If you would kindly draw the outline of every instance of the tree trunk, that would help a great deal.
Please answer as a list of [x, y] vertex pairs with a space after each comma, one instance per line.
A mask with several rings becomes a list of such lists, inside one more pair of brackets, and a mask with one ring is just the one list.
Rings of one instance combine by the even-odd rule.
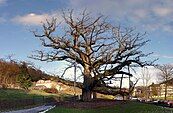
[[97, 99], [97, 93], [95, 92], [93, 92], [93, 99]]
[[167, 97], [167, 83], [165, 83], [165, 96], [164, 98], [166, 101]]
[[85, 101], [91, 101], [91, 96], [92, 92], [90, 90], [86, 90], [84, 87], [82, 90], [82, 100]]
[[122, 87], [123, 75], [123, 73], [120, 81], [120, 90], [121, 92]]
[[91, 85], [92, 81], [91, 72], [88, 65], [84, 68], [84, 79], [83, 83], [84, 87], [82, 90], [82, 100], [85, 101], [91, 101], [91, 96], [92, 92], [91, 89]]

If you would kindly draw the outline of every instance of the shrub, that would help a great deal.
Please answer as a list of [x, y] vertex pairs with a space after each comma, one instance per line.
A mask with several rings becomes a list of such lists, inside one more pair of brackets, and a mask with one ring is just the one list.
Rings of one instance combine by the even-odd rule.
[[2, 88], [1, 86], [2, 89], [7, 89], [7, 85], [6, 84], [2, 84]]
[[29, 87], [32, 86], [31, 76], [28, 72], [27, 64], [24, 62], [22, 62], [22, 65], [20, 67], [20, 71], [17, 77], [17, 82], [19, 83], [20, 87], [24, 89], [24, 90], [28, 90]]
[[47, 88], [43, 90], [46, 92], [49, 93], [58, 93], [58, 90], [55, 88]]

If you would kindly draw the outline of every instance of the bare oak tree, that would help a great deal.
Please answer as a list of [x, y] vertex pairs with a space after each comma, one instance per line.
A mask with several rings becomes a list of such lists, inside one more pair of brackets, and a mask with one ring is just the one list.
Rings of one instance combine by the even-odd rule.
[[166, 101], [167, 97], [167, 92], [168, 80], [172, 79], [173, 77], [173, 66], [169, 64], [165, 64], [167, 65], [159, 65], [155, 67], [160, 70], [159, 74], [158, 75], [158, 79], [162, 82], [163, 82], [165, 86], [164, 85], [165, 91], [165, 97], [164, 98]]
[[117, 27], [107, 21], [105, 17], [101, 15], [95, 18], [89, 13], [85, 11], [78, 15], [72, 11], [63, 12], [63, 16], [64, 22], [58, 25], [56, 17], [49, 21], [43, 24], [43, 33], [41, 34], [35, 31], [33, 32], [35, 37], [39, 38], [42, 43], [44, 47], [48, 48], [49, 52], [39, 51], [35, 54], [30, 57], [42, 61], [60, 61], [65, 60], [73, 65], [75, 61], [78, 66], [82, 68], [83, 72], [82, 71], [83, 79], [82, 94], [82, 98], [85, 102], [91, 100], [91, 93], [99, 87], [106, 86], [105, 82], [115, 78], [117, 74], [122, 74], [132, 76], [132, 74], [128, 72], [127, 68], [129, 67], [144, 66], [152, 64], [152, 62], [144, 61], [142, 60], [150, 54], [145, 54], [141, 51], [141, 47], [143, 47], [149, 40], [144, 40], [145, 34], [136, 33], [133, 28], [122, 28], [119, 26]]

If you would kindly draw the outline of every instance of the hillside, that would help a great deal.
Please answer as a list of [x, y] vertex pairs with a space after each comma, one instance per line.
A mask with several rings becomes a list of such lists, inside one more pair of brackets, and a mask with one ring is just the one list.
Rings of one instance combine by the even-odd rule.
[[[3, 87], [1, 86], [5, 87], [9, 87], [9, 85], [14, 86], [18, 86], [17, 83], [17, 78], [20, 72], [20, 67], [22, 64], [22, 62], [11, 61], [7, 61], [0, 59], [0, 86]], [[31, 77], [31, 81], [34, 82], [35, 82], [41, 79], [48, 79], [52, 76], [50, 76], [38, 69], [31, 65], [27, 64], [27, 70], [29, 74]]]
[[[1, 87], [14, 88], [19, 88], [19, 85], [17, 81], [17, 78], [20, 72], [20, 68], [23, 62], [10, 61], [6, 61], [1, 59], [0, 62], [0, 89]], [[73, 81], [66, 80], [58, 77], [54, 77], [47, 74], [38, 69], [33, 66], [29, 64], [27, 64], [27, 70], [29, 74], [31, 77], [31, 81], [34, 83], [38, 81], [39, 80], [53, 80], [59, 83], [64, 84], [62, 86], [64, 90], [61, 91], [62, 94], [68, 94], [72, 95], [74, 94], [73, 83], [74, 85]], [[104, 94], [108, 94], [112, 95], [117, 93], [114, 92], [117, 92], [117, 89], [113, 89], [109, 87], [101, 87], [94, 89], [97, 92]], [[78, 95], [81, 94], [81, 88], [83, 87], [82, 83], [76, 83], [76, 88], [76, 92]]]

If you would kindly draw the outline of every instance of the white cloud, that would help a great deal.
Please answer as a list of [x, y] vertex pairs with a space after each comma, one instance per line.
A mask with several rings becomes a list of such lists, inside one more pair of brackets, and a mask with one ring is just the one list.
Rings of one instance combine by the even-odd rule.
[[[46, 63], [46, 65], [42, 67], [41, 66], [41, 70], [45, 70], [45, 72], [51, 75], [57, 76], [61, 77], [64, 72], [63, 78], [73, 81], [74, 79], [74, 67], [70, 68], [64, 73], [65, 69], [69, 66], [69, 63], [65, 61], [60, 61], [62, 62], [52, 62]], [[83, 77], [80, 75], [82, 74], [80, 69], [77, 69], [76, 72], [77, 81], [80, 82], [84, 81], [83, 80]]]
[[162, 28], [163, 31], [168, 32], [172, 32], [169, 26], [165, 26], [165, 22], [166, 23], [173, 20], [171, 20], [173, 17], [173, 1], [171, 0], [164, 0], [166, 1], [160, 0], [120, 0], [122, 1], [116, 0], [70, 0], [69, 5], [68, 7], [76, 10], [82, 10], [85, 8], [86, 8], [90, 11], [96, 13], [101, 13], [105, 15], [106, 16], [108, 16], [115, 21], [122, 25], [125, 24], [125, 26], [136, 26], [136, 28], [141, 29], [141, 28], [148, 32], [156, 31], [157, 30], [161, 30], [158, 28]]
[[[87, 8], [87, 10], [95, 14], [97, 13], [101, 13], [105, 15], [105, 16], [109, 16], [109, 19], [114, 19], [114, 22], [122, 25], [123, 26], [134, 26], [138, 29], [144, 29], [144, 31], [150, 32], [161, 29], [166, 32], [172, 32], [172, 28], [168, 25], [166, 26], [165, 24], [170, 22], [173, 16], [173, 5], [171, 5], [172, 1], [170, 0], [165, 1], [157, 0], [121, 0], [123, 1], [115, 0], [69, 0], [69, 2], [66, 8], [67, 9], [74, 9], [76, 15], [76, 12], [80, 12], [86, 8]], [[39, 25], [47, 19], [49, 20], [53, 17], [58, 17], [59, 20], [62, 21], [62, 17], [59, 16], [61, 15], [60, 11], [54, 11], [56, 12], [40, 14], [32, 13], [24, 15], [19, 15], [12, 19], [14, 23], [15, 22], [20, 23], [26, 25]]]
[[0, 17], [0, 23], [3, 23], [7, 20], [2, 17]]
[[[147, 66], [147, 69], [144, 70], [143, 68], [138, 68], [136, 69], [136, 73], [134, 73], [134, 77], [138, 78], [139, 80], [137, 84], [137, 86], [139, 86], [143, 85], [143, 83], [142, 72], [144, 74], [148, 74], [150, 79], [149, 80], [148, 85], [152, 84], [154, 82], [155, 83], [159, 82], [157, 80], [158, 76], [157, 78], [157, 72], [158, 74], [159, 70], [152, 66]], [[136, 79], [134, 78], [132, 78], [132, 81]]]
[[137, 18], [142, 19], [147, 17], [148, 15], [148, 10], [144, 9], [138, 9], [140, 10], [135, 10], [134, 12], [134, 16]]
[[7, 0], [0, 0], [0, 5], [5, 3]]
[[165, 31], [171, 33], [173, 32], [172, 28], [173, 30], [173, 26], [171, 25], [163, 25], [162, 27], [164, 32]]
[[153, 8], [154, 13], [159, 16], [167, 16], [173, 13], [173, 8], [167, 7], [157, 7]]
[[17, 16], [12, 19], [13, 22], [15, 22], [25, 25], [39, 25], [43, 23], [47, 20], [51, 20], [53, 17], [57, 18], [59, 22], [63, 19], [58, 15], [58, 12], [54, 12], [56, 13], [48, 14], [41, 14], [31, 13], [21, 16]]
[[173, 59], [173, 56], [169, 55], [162, 55], [158, 54], [154, 54], [151, 56], [158, 57], [169, 59]]
[[48, 14], [44, 14], [40, 15], [33, 13], [28, 14], [23, 16], [17, 16], [11, 20], [14, 22], [20, 23], [26, 25], [39, 25], [42, 23], [40, 22], [44, 22], [47, 20], [45, 19], [50, 19], [50, 16]]
[[[150, 77], [148, 78], [150, 78], [148, 82], [148, 85], [152, 84], [154, 81], [154, 83], [158, 83], [158, 81], [157, 77], [158, 79], [157, 75], [159, 71], [159, 70], [152, 66], [147, 66], [147, 68], [144, 73], [143, 69], [144, 71], [144, 69], [140, 67], [136, 68], [135, 69], [136, 72], [135, 72], [131, 70], [131, 74], [133, 74], [133, 77], [130, 78], [131, 82], [132, 80], [134, 84], [138, 78], [139, 80], [136, 85], [137, 86], [142, 86], [143, 84], [142, 73], [145, 74], [147, 74], [147, 72]], [[124, 87], [128, 88], [129, 86], [129, 78], [124, 78], [123, 81], [123, 87]], [[115, 85], [119, 86], [120, 84], [120, 82], [118, 81], [114, 81], [116, 82], [112, 85]], [[120, 77], [119, 75], [118, 77]]]
[[[127, 16], [132, 16], [134, 11], [136, 10], [137, 11], [141, 9], [145, 8], [144, 3], [147, 4], [148, 2], [148, 0], [144, 1], [145, 0], [120, 0], [122, 1], [116, 0], [93, 0], [95, 1], [91, 0], [70, 0], [69, 4], [69, 8], [80, 10], [84, 8], [86, 8], [91, 11], [93, 12], [104, 13], [104, 14], [113, 16], [118, 15], [123, 15], [123, 16], [127, 14], [129, 15]], [[129, 12], [131, 13], [128, 13]]]

